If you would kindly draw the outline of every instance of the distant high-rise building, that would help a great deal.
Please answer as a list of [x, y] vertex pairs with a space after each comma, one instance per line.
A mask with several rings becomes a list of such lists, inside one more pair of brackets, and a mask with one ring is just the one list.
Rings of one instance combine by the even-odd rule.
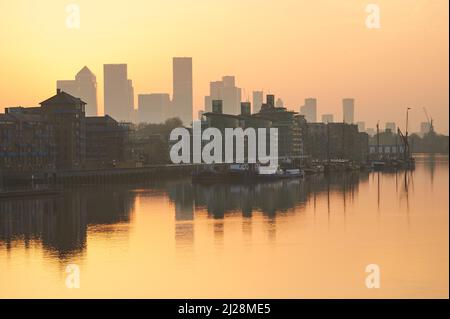
[[431, 126], [429, 122], [421, 122], [420, 127], [420, 131], [421, 135], [425, 135], [429, 133], [431, 130]]
[[130, 114], [134, 109], [134, 89], [133, 85], [132, 80], [128, 79], [128, 96], [129, 104], [127, 104], [131, 106], [131, 110]]
[[386, 122], [385, 127], [386, 131], [389, 130], [393, 133], [396, 133], [396, 124], [393, 122]]
[[300, 109], [300, 114], [305, 116], [306, 121], [312, 123], [318, 122], [317, 121], [317, 99], [313, 98], [309, 98], [305, 99], [305, 104]]
[[235, 77], [233, 76], [223, 76], [222, 78], [223, 86], [226, 87], [235, 87]]
[[358, 130], [360, 132], [366, 132], [366, 127], [365, 122], [359, 121], [361, 122], [357, 122]]
[[343, 99], [343, 122], [349, 124], [353, 124], [354, 122], [354, 99], [350, 98], [347, 98]]
[[334, 122], [334, 118], [333, 114], [323, 114], [322, 117], [322, 122], [325, 123], [332, 123]]
[[366, 131], [367, 134], [372, 137], [373, 136], [376, 134], [376, 130], [373, 128], [367, 128]]
[[56, 84], [57, 88], [58, 89], [71, 95], [75, 97], [79, 97], [79, 90], [77, 82], [74, 80], [57, 80]]
[[213, 100], [218, 100], [223, 98], [223, 89], [224, 85], [223, 81], [212, 81], [214, 82], [210, 82], [210, 96], [212, 99]]
[[138, 114], [139, 122], [156, 123], [163, 123], [167, 119], [166, 115], [170, 106], [170, 98], [169, 94], [163, 94], [138, 94]]
[[222, 100], [223, 109], [224, 113], [228, 114], [232, 114], [236, 115], [240, 113], [241, 89], [235, 86], [235, 76], [223, 76], [221, 81], [216, 81], [210, 82], [210, 95], [205, 97], [205, 110], [209, 111], [211, 105], [213, 100]]
[[212, 110], [212, 97], [210, 96], [205, 96], [204, 101], [204, 108], [205, 112], [211, 112]]
[[213, 100], [212, 103], [212, 111], [213, 113], [217, 113], [222, 114], [223, 112], [223, 105], [222, 100]]
[[105, 114], [109, 115], [116, 120], [121, 121], [130, 121], [134, 108], [133, 103], [134, 97], [132, 84], [127, 75], [127, 64], [104, 64], [104, 104]]
[[261, 107], [263, 103], [263, 91], [253, 91], [253, 113], [258, 113], [261, 109]]
[[173, 93], [172, 110], [175, 115], [179, 117], [185, 126], [191, 125], [193, 118], [193, 87], [192, 64], [192, 57], [173, 57]]
[[235, 86], [235, 76], [222, 76], [223, 88], [222, 94], [223, 106], [223, 112], [226, 114], [234, 114], [236, 115], [240, 113], [241, 89]]
[[88, 67], [84, 66], [76, 75], [74, 80], [63, 80], [57, 81], [57, 88], [63, 91], [81, 99], [86, 103], [85, 111], [87, 116], [97, 116], [98, 112], [97, 91], [97, 87], [96, 76], [90, 71]]
[[278, 98], [276, 101], [275, 106], [280, 108], [284, 107], [284, 103], [283, 103], [282, 99]]

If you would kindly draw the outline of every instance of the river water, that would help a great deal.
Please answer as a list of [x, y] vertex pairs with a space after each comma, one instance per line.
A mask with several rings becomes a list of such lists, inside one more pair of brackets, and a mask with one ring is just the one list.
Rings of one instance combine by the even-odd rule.
[[[449, 298], [449, 177], [447, 156], [420, 155], [414, 172], [372, 172], [342, 173], [329, 176], [308, 176], [305, 180], [283, 181], [249, 185], [223, 185], [207, 186], [193, 185], [188, 180], [150, 182], [144, 185], [109, 185], [66, 188], [61, 196], [32, 199], [0, 199], [0, 298], [22, 297], [41, 298], [53, 297], [60, 298], [278, 298], [414, 298], [427, 297]], [[367, 288], [368, 277], [379, 282], [378, 288]], [[368, 265], [379, 271], [365, 272]]]

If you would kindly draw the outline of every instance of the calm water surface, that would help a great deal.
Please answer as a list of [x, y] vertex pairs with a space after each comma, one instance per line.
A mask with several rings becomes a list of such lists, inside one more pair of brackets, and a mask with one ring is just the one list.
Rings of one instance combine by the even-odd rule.
[[[392, 297], [449, 297], [449, 189], [448, 156], [421, 156], [414, 172], [382, 173], [352, 173], [310, 177], [302, 181], [284, 181], [252, 185], [193, 186], [189, 180], [152, 183], [144, 186], [112, 185], [66, 189], [63, 196], [23, 200], [0, 200], [0, 298], [19, 297], [45, 297], [206, 298], [229, 298]], [[368, 290], [365, 285], [366, 266], [370, 264], [378, 264], [381, 272], [381, 288]], [[80, 267], [80, 289], [66, 289], [66, 266], [74, 263]]]

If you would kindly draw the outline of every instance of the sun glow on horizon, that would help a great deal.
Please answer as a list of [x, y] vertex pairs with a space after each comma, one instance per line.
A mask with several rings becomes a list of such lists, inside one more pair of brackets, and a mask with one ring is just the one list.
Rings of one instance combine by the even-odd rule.
[[[438, 132], [448, 133], [448, 1], [424, 1], [377, 0], [381, 13], [381, 29], [369, 30], [365, 25], [367, 1], [356, 0], [338, 1], [329, 0], [311, 1], [286, 0], [276, 1], [235, 0], [155, 1], [134, 0], [126, 1], [50, 0], [42, 1], [21, 0], [0, 3], [0, 41], [2, 45], [0, 52], [0, 88], [0, 108], [19, 105], [32, 106], [54, 94], [57, 80], [70, 79], [86, 64], [97, 76], [99, 109], [103, 110], [103, 63], [128, 63], [128, 78], [133, 80], [135, 95], [143, 93], [172, 93], [172, 56], [193, 56], [194, 116], [203, 106], [203, 97], [209, 93], [209, 83], [226, 75], [236, 75], [236, 85], [245, 89], [244, 100], [254, 90], [269, 91], [282, 98], [288, 108], [298, 111], [306, 97], [318, 98], [318, 114], [334, 113], [336, 121], [342, 119], [342, 97], [355, 97], [355, 118], [366, 122], [366, 127], [374, 127], [378, 119], [382, 122], [394, 121], [404, 127], [406, 106], [411, 106], [411, 129], [418, 132], [420, 122], [426, 121], [421, 107], [426, 107], [433, 118]], [[80, 6], [80, 29], [68, 29], [64, 23], [67, 17], [66, 6], [72, 2]]]

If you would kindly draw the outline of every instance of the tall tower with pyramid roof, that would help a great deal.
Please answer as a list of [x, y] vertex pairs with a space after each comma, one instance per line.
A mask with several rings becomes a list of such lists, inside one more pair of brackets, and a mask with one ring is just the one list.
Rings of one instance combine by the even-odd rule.
[[67, 80], [57, 81], [57, 89], [61, 89], [63, 91], [81, 99], [86, 102], [85, 112], [86, 110], [86, 116], [97, 116], [98, 112], [97, 90], [97, 86], [96, 77], [88, 67], [84, 66], [76, 75], [74, 80]]
[[79, 92], [79, 98], [86, 102], [86, 106], [85, 110], [86, 112], [86, 116], [97, 116], [98, 112], [97, 91], [97, 86], [96, 77], [86, 65], [76, 75], [75, 79], [78, 84]]

